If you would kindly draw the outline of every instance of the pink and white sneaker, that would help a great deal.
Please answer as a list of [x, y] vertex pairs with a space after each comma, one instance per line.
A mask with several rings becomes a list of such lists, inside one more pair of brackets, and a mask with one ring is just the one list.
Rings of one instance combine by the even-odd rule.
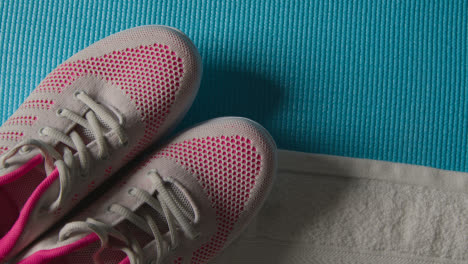
[[136, 170], [123, 176], [118, 183], [114, 185], [89, 207], [84, 210], [71, 222], [52, 231], [25, 251], [16, 261], [23, 264], [53, 263], [70, 264], [109, 263], [158, 263], [172, 264], [193, 263], [204, 264], [221, 252], [243, 229], [262, 205], [271, 188], [276, 170], [276, 146], [268, 132], [255, 122], [242, 118], [219, 118], [201, 124], [180, 134], [157, 151]]
[[108, 37], [94, 44], [73, 56], [47, 76], [20, 107], [18, 111], [0, 128], [0, 206], [3, 215], [0, 219], [0, 263], [20, 251], [73, 207], [84, 197], [107, 178], [173, 127], [184, 115], [195, 98], [200, 82], [202, 69], [200, 56], [191, 41], [180, 31], [165, 26], [143, 26], [124, 31]]

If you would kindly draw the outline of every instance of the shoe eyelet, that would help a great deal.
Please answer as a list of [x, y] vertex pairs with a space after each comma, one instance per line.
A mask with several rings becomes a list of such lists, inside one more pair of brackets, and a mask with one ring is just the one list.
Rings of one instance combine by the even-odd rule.
[[80, 91], [76, 91], [73, 93], [73, 97], [76, 99], [78, 99], [78, 96], [84, 92]]
[[32, 148], [28, 146], [23, 146], [19, 151], [20, 154], [24, 155], [30, 153], [32, 150]]
[[128, 191], [127, 191], [130, 196], [134, 196], [133, 191], [136, 190], [132, 187], [133, 188], [129, 188]]
[[66, 234], [65, 234], [61, 240], [62, 242], [68, 240], [70, 238], [70, 234], [68, 233]]
[[57, 116], [62, 117], [63, 109], [61, 108], [59, 109], [57, 109], [56, 114]]
[[151, 174], [159, 174], [157, 169], [153, 169], [149, 170], [146, 174], [146, 176], [150, 177], [151, 176], [153, 175]]
[[125, 118], [123, 117], [122, 116], [119, 120], [119, 124], [122, 126], [125, 126], [126, 122]]
[[38, 132], [39, 136], [42, 136], [40, 137], [45, 136], [44, 132], [45, 128], [40, 128]]

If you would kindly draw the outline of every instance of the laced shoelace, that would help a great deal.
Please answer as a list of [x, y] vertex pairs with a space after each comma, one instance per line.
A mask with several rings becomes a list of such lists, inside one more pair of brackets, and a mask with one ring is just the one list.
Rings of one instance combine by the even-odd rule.
[[[170, 237], [169, 244], [165, 243], [163, 235], [160, 231], [153, 216], [149, 213], [142, 210], [141, 217], [122, 205], [116, 204], [111, 205], [108, 209], [111, 212], [119, 215], [141, 229], [149, 235], [154, 237], [156, 257], [152, 259], [150, 263], [160, 264], [167, 253], [175, 249], [179, 246], [179, 237], [177, 231], [177, 226], [185, 233], [188, 238], [194, 240], [199, 236], [199, 233], [195, 230], [192, 217], [187, 211], [182, 209], [175, 200], [175, 197], [164, 183], [163, 180], [157, 171], [153, 170], [148, 173], [148, 175], [155, 186], [157, 193], [157, 199], [146, 191], [138, 188], [130, 188], [128, 194], [144, 202], [165, 218], [168, 228], [168, 233]], [[101, 248], [94, 256], [95, 263], [103, 263], [100, 258], [100, 253], [106, 248], [118, 249], [124, 252], [127, 256], [131, 264], [143, 264], [146, 259], [141, 246], [133, 235], [127, 230], [119, 230], [107, 224], [88, 217], [86, 221], [71, 222], [64, 226], [59, 233], [59, 241], [67, 240], [72, 234], [85, 234], [94, 233], [100, 238], [101, 244]], [[123, 242], [123, 246], [114, 246], [110, 241], [110, 236]], [[192, 207], [192, 210], [197, 210]]]
[[[33, 148], [39, 149], [45, 159], [46, 171], [48, 174], [56, 167], [59, 173], [60, 189], [58, 197], [50, 206], [49, 210], [52, 211], [60, 207], [73, 181], [74, 177], [78, 174], [84, 177], [89, 174], [89, 170], [91, 165], [91, 155], [85, 143], [77, 131], [73, 131], [68, 135], [59, 130], [49, 127], [44, 127], [39, 130], [39, 136], [47, 136], [59, 143], [63, 143], [66, 146], [61, 154], [51, 145], [39, 139], [28, 139], [21, 142], [2, 156], [0, 159], [0, 166], [6, 169], [9, 165], [6, 161], [21, 151], [29, 152]], [[108, 126], [111, 132], [115, 133], [118, 139], [120, 147], [126, 145], [128, 140], [123, 128], [123, 116], [116, 114], [117, 118], [113, 117], [104, 106], [96, 102], [84, 92], [79, 91], [74, 94], [74, 98], [80, 101], [90, 109], [83, 117], [65, 108], [57, 110], [58, 117], [66, 118], [83, 127], [91, 132], [98, 148], [98, 159], [106, 159], [109, 154], [109, 147], [105, 137], [101, 122]], [[77, 160], [71, 149], [76, 152]]]

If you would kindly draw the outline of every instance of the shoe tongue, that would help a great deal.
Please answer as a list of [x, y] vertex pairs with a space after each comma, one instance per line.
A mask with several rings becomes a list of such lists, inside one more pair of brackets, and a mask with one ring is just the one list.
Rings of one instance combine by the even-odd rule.
[[180, 188], [178, 188], [175, 184], [169, 183], [168, 182], [168, 187], [170, 191], [170, 193], [175, 197], [174, 201], [176, 201], [178, 206], [184, 213], [187, 216], [192, 220], [196, 219], [195, 218], [195, 213], [193, 209], [193, 205], [191, 203], [187, 198], [187, 197]]
[[[193, 207], [191, 203], [180, 189], [175, 185], [171, 183], [166, 183], [171, 195], [179, 208], [183, 211], [186, 216], [193, 220], [195, 217], [195, 212], [193, 211]], [[150, 206], [145, 203], [140, 208], [136, 210], [136, 214], [140, 216], [144, 215], [145, 213], [150, 215], [155, 222], [161, 234], [166, 234], [169, 230], [166, 218], [155, 210]], [[136, 238], [139, 244], [143, 247], [154, 239], [154, 237], [144, 232], [141, 228], [136, 226], [132, 223], [126, 220], [117, 226], [117, 229], [122, 230], [129, 229], [130, 233]], [[157, 192], [152, 196], [157, 199]], [[175, 217], [171, 219], [175, 221]], [[174, 224], [177, 226], [177, 222]]]
[[[74, 131], [78, 133], [85, 144], [86, 145], [95, 140], [94, 134], [91, 130], [86, 128], [79, 125], [76, 125], [74, 129], [71, 131]], [[103, 129], [103, 134], [109, 133], [111, 129], [103, 120], [103, 119], [96, 115], [97, 119], [98, 119], [102, 129]], [[116, 114], [112, 111], [108, 111], [108, 112], [115, 120], [119, 120]], [[91, 111], [90, 109], [88, 112]], [[86, 116], [86, 115], [87, 114], [83, 115]]]
[[[80, 125], [76, 124], [68, 133], [69, 136], [73, 131], [76, 132], [80, 136], [83, 141], [85, 145], [87, 145], [93, 141], [95, 140], [95, 138], [94, 134], [91, 130], [84, 127]], [[103, 119], [96, 115], [97, 118], [101, 126], [104, 135], [111, 131], [111, 127], [106, 124], [103, 120]], [[62, 143], [58, 143], [56, 147], [56, 150], [63, 155], [63, 151], [64, 147], [68, 147]], [[112, 110], [108, 110], [107, 112], [116, 120], [118, 120], [118, 116], [117, 113]], [[87, 110], [89, 111], [82, 115], [85, 119], [86, 113], [93, 111], [91, 110]], [[77, 151], [73, 149], [72, 149], [71, 150], [73, 154]]]
[[77, 132], [83, 141], [86, 146], [94, 140], [94, 135], [91, 130], [88, 129], [81, 126], [77, 126], [73, 131]]

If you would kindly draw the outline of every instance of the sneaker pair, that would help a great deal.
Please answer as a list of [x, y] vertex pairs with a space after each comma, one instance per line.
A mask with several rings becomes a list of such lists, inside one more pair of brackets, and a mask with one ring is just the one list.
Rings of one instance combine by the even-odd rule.
[[207, 263], [228, 245], [246, 225], [264, 201], [271, 187], [276, 165], [276, 146], [268, 132], [255, 122], [242, 118], [229, 117], [210, 120], [185, 131], [168, 141], [131, 171], [118, 173], [117, 180], [93, 201], [74, 211], [75, 217], [61, 225], [56, 223], [91, 192], [144, 150], [167, 134], [183, 117], [195, 98], [200, 82], [202, 69], [200, 56], [190, 39], [177, 29], [161, 26], [145, 26], [124, 31], [105, 38], [76, 54], [57, 68], [44, 79], [15, 113], [0, 127], [0, 206], [3, 215], [0, 219], [0, 262], [19, 263]]

